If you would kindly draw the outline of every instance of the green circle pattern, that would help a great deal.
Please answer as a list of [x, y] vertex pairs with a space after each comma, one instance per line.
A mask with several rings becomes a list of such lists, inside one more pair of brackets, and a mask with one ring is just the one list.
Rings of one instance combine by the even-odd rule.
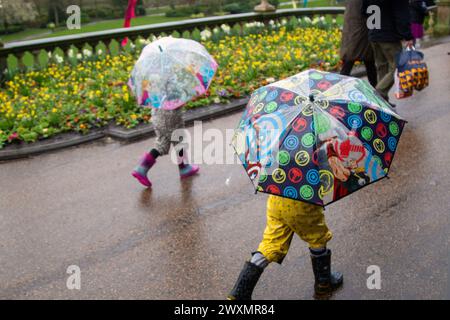
[[277, 160], [279, 164], [283, 166], [287, 165], [290, 161], [290, 154], [286, 151], [282, 150], [284, 151], [280, 151], [277, 155]]
[[308, 200], [312, 199], [314, 195], [314, 189], [309, 185], [303, 185], [300, 189], [300, 194], [303, 199]]
[[315, 136], [311, 133], [307, 133], [302, 137], [301, 141], [302, 145], [307, 148], [311, 147], [315, 142]]
[[278, 107], [277, 103], [275, 101], [271, 101], [273, 102], [270, 102], [265, 106], [264, 111], [267, 113], [271, 113], [275, 111]]
[[397, 123], [393, 121], [389, 123], [389, 131], [390, 131], [392, 135], [396, 136], [398, 135], [400, 130], [399, 131], [399, 127]]
[[372, 139], [373, 135], [373, 130], [369, 127], [366, 126], [361, 129], [361, 134], [364, 139], [368, 141], [370, 141]]
[[315, 80], [321, 80], [323, 77], [323, 75], [319, 73], [314, 73], [316, 72], [312, 73], [308, 76], [312, 79]]
[[259, 178], [259, 182], [262, 183], [263, 183], [267, 180], [268, 176], [266, 173], [262, 173], [261, 171]]
[[348, 108], [350, 112], [355, 113], [356, 113], [356, 114], [361, 112], [362, 110], [362, 105], [359, 103], [355, 102], [351, 102], [348, 104]]

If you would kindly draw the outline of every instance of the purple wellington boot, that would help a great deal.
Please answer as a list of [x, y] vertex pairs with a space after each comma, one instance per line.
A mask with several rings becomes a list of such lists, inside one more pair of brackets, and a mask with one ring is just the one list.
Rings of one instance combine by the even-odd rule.
[[192, 165], [185, 163], [187, 162], [185, 157], [183, 156], [183, 152], [181, 152], [181, 156], [178, 157], [179, 169], [180, 174], [180, 178], [183, 179], [190, 177], [198, 173], [200, 168], [196, 165]]
[[148, 180], [147, 174], [150, 169], [155, 163], [156, 161], [154, 157], [149, 153], [145, 153], [142, 158], [140, 164], [133, 170], [132, 175], [134, 177], [143, 185], [149, 188], [153, 185], [152, 184], [149, 179]]
[[200, 168], [198, 166], [194, 165], [185, 164], [182, 168], [181, 165], [179, 169], [180, 171], [180, 178], [183, 179], [187, 178], [194, 175], [198, 173]]

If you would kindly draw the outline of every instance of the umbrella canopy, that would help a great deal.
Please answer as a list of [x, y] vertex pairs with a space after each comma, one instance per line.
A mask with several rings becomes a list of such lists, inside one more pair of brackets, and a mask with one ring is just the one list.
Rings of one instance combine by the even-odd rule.
[[406, 121], [400, 118], [367, 82], [356, 78], [311, 69], [275, 83], [260, 88], [253, 93], [233, 137], [232, 144], [247, 173], [254, 185], [256, 191], [268, 193], [324, 206], [386, 176], [389, 170], [401, 134]]
[[151, 43], [144, 48], [132, 71], [129, 83], [132, 90], [137, 98], [140, 105], [171, 110], [176, 109], [182, 106], [187, 102], [200, 95], [205, 94], [218, 67], [216, 62], [201, 44], [193, 40], [165, 37]]

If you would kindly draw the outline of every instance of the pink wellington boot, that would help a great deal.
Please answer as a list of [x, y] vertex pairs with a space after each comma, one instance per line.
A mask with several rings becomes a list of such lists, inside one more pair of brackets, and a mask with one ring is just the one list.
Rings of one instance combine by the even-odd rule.
[[151, 181], [148, 179], [147, 174], [151, 167], [155, 164], [156, 160], [150, 153], [145, 153], [142, 158], [140, 164], [133, 170], [132, 175], [134, 177], [143, 185], [146, 187], [150, 188], [152, 185]]
[[186, 158], [183, 154], [182, 150], [179, 156], [178, 155], [179, 170], [180, 174], [180, 178], [183, 179], [190, 177], [198, 173], [200, 168], [196, 165], [193, 165], [187, 164]]
[[183, 164], [182, 166], [181, 164], [179, 168], [180, 172], [180, 178], [183, 179], [187, 178], [194, 175], [198, 173], [200, 168], [199, 167], [195, 165]]

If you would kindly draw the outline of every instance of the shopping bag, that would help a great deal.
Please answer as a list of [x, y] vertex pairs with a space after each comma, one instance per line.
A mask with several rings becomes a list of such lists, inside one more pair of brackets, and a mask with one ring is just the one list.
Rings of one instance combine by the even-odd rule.
[[398, 100], [413, 95], [414, 90], [420, 91], [429, 85], [429, 78], [428, 69], [424, 59], [424, 54], [413, 47], [409, 47], [404, 49], [397, 55], [396, 62], [397, 68], [395, 76], [395, 83], [396, 91], [395, 95]]

